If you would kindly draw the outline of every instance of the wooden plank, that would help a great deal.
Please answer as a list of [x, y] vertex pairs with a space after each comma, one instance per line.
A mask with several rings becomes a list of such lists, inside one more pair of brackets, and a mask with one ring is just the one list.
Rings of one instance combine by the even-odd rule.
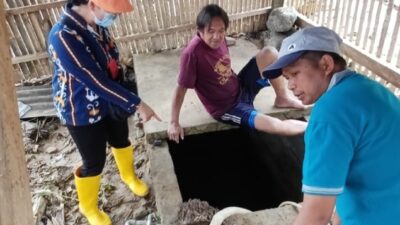
[[[183, 3], [182, 5], [182, 0], [174, 0], [175, 4], [177, 20], [177, 24], [180, 25], [184, 24], [184, 20], [182, 11]], [[177, 46], [183, 46], [184, 42], [184, 36], [182, 32], [181, 31], [178, 35], [177, 33]]]
[[342, 6], [343, 10], [339, 10], [341, 15], [340, 16], [340, 25], [338, 30], [337, 31], [339, 35], [344, 36], [345, 32], [346, 17], [346, 13], [345, 13], [346, 11], [344, 10], [346, 5], [347, 1], [344, 0]]
[[352, 22], [350, 32], [349, 36], [350, 34], [349, 40], [352, 41], [353, 41], [354, 34], [356, 22], [357, 22], [358, 14], [359, 10], [357, 9], [359, 9], [359, 5], [360, 1], [358, 0], [356, 2], [355, 10], [354, 8], [355, 13], [353, 12]]
[[322, 26], [326, 26], [325, 24], [326, 18], [327, 20], [326, 16], [327, 6], [327, 1], [321, 1], [323, 2], [323, 6], [322, 19], [321, 24]]
[[34, 29], [32, 20], [30, 16], [31, 15], [21, 15], [23, 16], [24, 24], [27, 33], [26, 36], [26, 40], [29, 40], [30, 44], [29, 46], [30, 48], [30, 52], [33, 53], [43, 50], [36, 35], [35, 29]]
[[12, 64], [16, 64], [23, 63], [35, 60], [46, 58], [48, 58], [48, 53], [46, 52], [40, 52], [42, 53], [37, 53], [21, 56], [19, 56], [12, 58]]
[[364, 20], [367, 20], [367, 24], [365, 34], [362, 43], [362, 49], [366, 49], [367, 43], [369, 42], [369, 38], [371, 27], [373, 15], [374, 6], [376, 1], [375, 0], [371, 0], [370, 7], [369, 5], [368, 12], [369, 12], [367, 18]]
[[[249, 17], [245, 19], [246, 21], [246, 27], [245, 32], [250, 32], [252, 31], [252, 27], [251, 25], [252, 21], [252, 17]], [[251, 11], [251, 1], [253, 0], [246, 0], [247, 3], [246, 6], [245, 12]]]
[[[156, 24], [154, 24], [154, 19], [153, 11], [151, 5], [153, 2], [153, 0], [144, 0], [146, 1], [142, 1], [144, 8], [145, 15], [146, 19], [147, 25], [149, 32], [153, 32], [153, 31], [157, 30]], [[151, 46], [149, 50], [151, 49], [157, 51], [160, 49], [160, 44], [159, 46], [160, 39], [155, 35], [150, 38], [151, 43], [150, 47]]]
[[[255, 27], [257, 31], [261, 30], [262, 25], [266, 22], [260, 15], [256, 15], [258, 16], [255, 16]], [[257, 0], [256, 2], [255, 9], [258, 9], [263, 7], [262, 4], [262, 0]]]
[[301, 10], [303, 15], [307, 16], [308, 18], [310, 14], [310, 9], [309, 5], [310, 5], [312, 1], [308, 1], [310, 2], [303, 2], [302, 4], [302, 8]]
[[[139, 41], [134, 45], [137, 52], [145, 52], [147, 47], [144, 40], [150, 38], [162, 35], [167, 35], [172, 33], [183, 32], [195, 27], [194, 21], [188, 24], [183, 25], [179, 25], [167, 28], [154, 31], [148, 31], [147, 26], [143, 19], [146, 15], [143, 14], [142, 5], [138, 4], [139, 0], [135, 4], [135, 10], [132, 15], [135, 20], [140, 21], [135, 23], [137, 29], [135, 34], [131, 34], [115, 38], [117, 42], [122, 42]], [[32, 72], [33, 68], [27, 70], [27, 66], [22, 63], [25, 63], [36, 60], [46, 59], [48, 55], [44, 48], [43, 51], [30, 54], [27, 54], [27, 50], [21, 52], [19, 48], [13, 50], [13, 52], [17, 51], [21, 55], [16, 55], [12, 60], [12, 64], [21, 64], [22, 67], [26, 67], [24, 73], [27, 74], [34, 73], [38, 72]], [[243, 12], [236, 9], [239, 13], [235, 13], [230, 15], [230, 21], [238, 21], [244, 18], [255, 16], [265, 16], [268, 11], [272, 7], [265, 7], [259, 9], [251, 10], [247, 12]], [[25, 45], [22, 38], [14, 38], [15, 41], [19, 40], [21, 41], [16, 46], [20, 47]], [[184, 43], [186, 43], [188, 38], [191, 38], [192, 34], [189, 33], [186, 38], [183, 39]], [[239, 26], [234, 30], [238, 32], [242, 31], [238, 22]], [[17, 33], [17, 35], [19, 31], [17, 27], [15, 27]], [[159, 43], [164, 43], [162, 39]], [[17, 23], [8, 23], [12, 25]], [[177, 43], [173, 44], [178, 47]], [[44, 68], [43, 63], [41, 68]], [[46, 71], [48, 70], [44, 69]]]
[[35, 12], [37, 13], [30, 13], [29, 16], [31, 20], [34, 31], [35, 34], [39, 43], [40, 48], [43, 49], [47, 48], [46, 43], [46, 39], [45, 34], [49, 33], [47, 32], [46, 32], [42, 29], [43, 25], [40, 21], [40, 16], [39, 12]]
[[[228, 15], [233, 13], [232, 7], [233, 7], [234, 0], [228, 0], [226, 6], [225, 6], [226, 8], [225, 9]], [[258, 2], [258, 0], [254, 0], [257, 2]]]
[[389, 0], [387, 7], [386, 14], [382, 28], [380, 34], [380, 38], [378, 47], [377, 52], [376, 54], [378, 58], [381, 57], [385, 42], [389, 25], [391, 16], [393, 9], [393, 0]]
[[397, 68], [400, 68], [400, 51], [399, 51], [396, 65]]
[[[124, 42], [134, 40], [142, 39], [152, 37], [158, 35], [171, 33], [185, 30], [196, 27], [195, 23], [189, 23], [191, 24], [182, 25], [165, 29], [152, 32], [149, 32], [131, 35], [125, 36], [126, 37], [117, 38], [116, 41], [120, 42]], [[243, 18], [246, 18], [250, 16], [263, 15], [267, 13], [271, 8], [272, 7], [266, 7], [264, 8], [255, 10], [247, 12], [234, 14], [229, 16], [230, 20], [239, 20]]]
[[[144, 33], [148, 32], [147, 24], [144, 20], [145, 18], [145, 14], [144, 7], [142, 1], [143, 0], [134, 0], [134, 3], [137, 7], [136, 13], [138, 24], [140, 24], [140, 33]], [[142, 52], [146, 52], [147, 48], [147, 45], [146, 40], [142, 39], [144, 40], [140, 40], [139, 44], [140, 48], [139, 52], [144, 53]]]
[[[164, 23], [164, 27], [167, 28], [173, 27], [171, 15], [169, 9], [168, 0], [162, 0], [162, 3], [164, 4], [161, 5], [163, 14], [165, 16], [163, 17]], [[165, 36], [165, 47], [168, 49], [170, 49], [172, 45], [172, 37], [171, 33], [175, 33], [173, 32], [169, 33], [166, 33]]]
[[6, 9], [6, 16], [23, 14], [27, 13], [34, 12], [45, 9], [57, 8], [61, 7], [65, 5], [67, 1], [65, 0], [59, 0], [61, 1], [57, 1], [49, 3], [42, 3], [37, 5], [25, 6], [19, 7], [15, 7], [8, 9]]
[[[174, 0], [169, 0], [168, 3], [169, 1], [168, 7], [169, 5], [169, 12], [171, 24], [171, 26], [174, 26], [181, 25], [177, 23], [176, 15], [174, 7], [175, 7], [174, 4], [175, 4]], [[173, 48], [177, 48], [177, 41], [178, 37], [177, 36], [177, 32], [175, 32], [170, 34], [171, 44], [169, 48], [169, 49]]]
[[24, 74], [22, 71], [21, 65], [17, 64], [15, 65], [13, 65], [14, 71], [16, 74], [15, 79], [15, 83], [20, 81], [21, 80], [25, 79]]
[[[395, 67], [376, 57], [363, 50], [358, 49], [358, 48], [346, 40], [343, 40], [341, 47], [342, 52], [356, 62], [364, 66], [380, 77], [391, 83], [396, 87], [400, 88], [400, 69]], [[316, 26], [316, 24], [305, 17], [299, 14], [299, 21], [298, 25], [302, 27], [311, 26]]]
[[284, 0], [272, 0], [272, 6], [271, 4], [272, 8], [282, 7], [284, 4]]
[[[11, 16], [7, 18], [13, 18], [15, 24], [13, 24], [17, 30], [17, 31], [19, 35], [19, 41], [18, 45], [23, 55], [30, 54], [34, 53], [34, 48], [30, 38], [29, 35], [30, 32], [27, 31], [25, 21], [28, 20], [26, 15], [14, 15], [16, 16]], [[26, 68], [26, 71], [24, 71], [24, 75], [27, 74], [34, 74], [35, 68], [31, 63], [28, 63], [24, 64], [24, 68]], [[9, 2], [10, 7], [16, 7], [21, 6], [23, 5], [22, 1], [16, 0], [15, 1]]]
[[[391, 37], [391, 41], [387, 57], [386, 56], [386, 61], [391, 63], [393, 55], [399, 35], [400, 21], [400, 10], [396, 10], [397, 12], [396, 22], [395, 23], [393, 33], [394, 34], [396, 34]], [[400, 57], [400, 55], [397, 56]]]
[[369, 2], [369, 0], [365, 1], [363, 1], [363, 4], [362, 9], [360, 15], [361, 16], [357, 19], [360, 21], [359, 28], [357, 32], [356, 45], [359, 46], [360, 44], [360, 42], [364, 29], [365, 31], [364, 26], [366, 19], [366, 12], [367, 6]]
[[[239, 21], [237, 20], [235, 20], [230, 23], [232, 24], [231, 27], [233, 31], [238, 33], [239, 31]], [[232, 9], [231, 13], [234, 14], [236, 14], [238, 10], [238, 1], [241, 1], [239, 0], [234, 0], [232, 5]]]
[[39, 71], [43, 71], [43, 67], [42, 69], [40, 65], [38, 62], [39, 61], [34, 60], [34, 61], [27, 62], [28, 65], [30, 65], [31, 71], [31, 72], [32, 73], [28, 74], [30, 78], [41, 76], [38, 74], [40, 74]]
[[375, 74], [389, 82], [400, 89], [400, 70], [385, 62], [369, 54], [363, 50], [358, 50], [356, 47], [349, 43], [344, 43], [342, 49], [343, 53], [350, 56], [355, 61], [363, 65], [370, 70]]
[[317, 2], [316, 11], [317, 9], [318, 14], [316, 16], [315, 20], [317, 23], [318, 24], [322, 24], [320, 23], [322, 16], [322, 9], [321, 11], [322, 4], [322, 0], [316, 0]]
[[[141, 5], [138, 5], [138, 1], [137, 0], [133, 0], [133, 5], [135, 6], [135, 10], [132, 15], [134, 17], [135, 25], [137, 28], [135, 33], [141, 33], [145, 32], [142, 24], [141, 21]], [[144, 42], [143, 40], [137, 40], [137, 53], [139, 53], [143, 52]]]
[[28, 52], [26, 48], [25, 49], [25, 44], [22, 38], [22, 36], [17, 24], [17, 22], [13, 16], [6, 18], [7, 22], [11, 29], [12, 36], [17, 44], [16, 46], [15, 53], [18, 56], [28, 54]]
[[327, 22], [327, 26], [332, 29], [333, 28], [333, 24], [335, 21], [334, 17], [333, 19], [332, 16], [333, 4], [333, 0], [329, 0], [328, 9], [328, 15]]
[[[335, 11], [333, 21], [334, 19], [333, 30], [338, 31], [338, 25], [340, 24], [339, 17], [339, 12], [341, 12], [340, 7], [340, 3], [343, 1], [339, 0], [336, 0], [336, 4], [334, 9]], [[340, 27], [339, 28], [340, 30]]]
[[[164, 0], [158, 0], [155, 2], [156, 6], [158, 20], [158, 24], [159, 30], [164, 29], [166, 28], [164, 18], [166, 17], [164, 7], [163, 9], [163, 5], [161, 2]], [[165, 34], [160, 34], [162, 45], [165, 50], [167, 47], [167, 38]]]
[[271, 7], [264, 7], [264, 8], [252, 10], [247, 12], [245, 12], [234, 14], [229, 16], [230, 20], [238, 20], [244, 18], [250, 17], [252, 16], [263, 15], [267, 14]]
[[313, 0], [312, 3], [312, 10], [311, 8], [312, 12], [312, 19], [315, 20], [316, 20], [317, 14], [317, 8], [318, 0]]
[[[21, 126], [18, 114], [16, 97], [14, 83], [14, 71], [11, 63], [9, 51], [9, 40], [7, 32], [0, 32], [0, 59], [0, 68], [2, 68], [3, 77], [0, 82], [0, 88], [3, 92], [0, 96], [0, 105], [1, 109], [0, 116], [0, 128], [1, 132], [0, 139], [0, 173], [1, 177], [0, 182], [0, 198], [2, 203], [0, 205], [0, 224], [26, 225], [34, 223], [32, 209], [32, 204], [25, 155], [22, 140]], [[3, 1], [0, 1], [0, 30], [4, 31], [6, 30], [4, 5]]]
[[349, 32], [349, 21], [348, 23], [347, 19], [350, 18], [351, 14], [352, 0], [348, 0], [347, 7], [346, 6], [347, 11], [346, 9], [346, 14], [344, 18], [345, 18], [344, 21], [344, 32], [341, 36], [345, 39], [347, 39], [347, 36]]
[[380, 0], [378, 6], [377, 10], [375, 15], [374, 26], [372, 33], [370, 46], [369, 51], [369, 53], [372, 53], [374, 49], [375, 45], [375, 41], [376, 37], [378, 31], [377, 31], [380, 19], [379, 20], [382, 7], [383, 2], [384, 1]]
[[[248, 32], [250, 32], [254, 31], [254, 16], [250, 17], [249, 16], [248, 23], [248, 28], [249, 26], [248, 30], [249, 28]], [[248, 0], [248, 7], [246, 11], [250, 11], [254, 8], [253, 7], [254, 0]]]
[[[243, 30], [243, 19], [238, 19], [238, 31], [242, 32]], [[242, 5], [242, 0], [239, 0], [237, 7], [237, 8], [236, 12], [241, 13], [239, 12], [243, 12]]]

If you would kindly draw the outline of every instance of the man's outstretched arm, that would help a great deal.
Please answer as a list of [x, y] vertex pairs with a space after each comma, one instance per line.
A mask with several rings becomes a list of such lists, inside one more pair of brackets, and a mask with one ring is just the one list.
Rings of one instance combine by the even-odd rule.
[[183, 128], [180, 126], [179, 121], [179, 117], [181, 108], [187, 89], [178, 84], [175, 90], [172, 101], [171, 118], [170, 123], [168, 129], [168, 136], [170, 140], [174, 140], [178, 144], [180, 139], [184, 140], [184, 135]]
[[300, 212], [293, 225], [327, 225], [330, 221], [332, 216], [336, 201], [336, 196], [331, 196], [311, 195], [305, 194], [303, 203]]

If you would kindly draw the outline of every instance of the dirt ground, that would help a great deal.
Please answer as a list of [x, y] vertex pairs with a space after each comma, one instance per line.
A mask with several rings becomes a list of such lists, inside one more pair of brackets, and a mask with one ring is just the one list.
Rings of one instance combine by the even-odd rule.
[[[35, 215], [36, 225], [79, 225], [88, 223], [79, 211], [73, 175], [74, 170], [81, 165], [81, 159], [77, 149], [65, 126], [61, 125], [57, 118], [37, 118], [27, 121], [20, 121], [23, 132], [23, 139], [32, 195], [33, 209]], [[115, 225], [123, 225], [129, 220], [145, 220], [148, 215], [152, 214], [154, 223], [159, 223], [159, 218], [156, 210], [154, 193], [150, 193], [145, 199], [134, 196], [121, 180], [112, 155], [110, 149], [107, 149], [107, 160], [103, 171], [102, 184], [99, 196], [99, 206], [108, 214]], [[199, 225], [208, 224], [217, 210], [204, 202], [197, 200], [191, 200], [183, 204], [177, 223], [184, 225]], [[130, 135], [132, 143], [135, 147], [135, 162], [136, 174], [149, 183], [149, 174], [150, 166], [144, 143], [144, 133], [136, 117], [129, 122], [136, 125], [131, 126]], [[263, 36], [259, 34], [241, 34], [233, 35], [234, 39], [243, 36], [261, 48]], [[25, 81], [23, 85], [27, 86], [49, 84], [51, 77]], [[133, 65], [132, 57], [121, 58], [125, 65]]]
[[[88, 224], [86, 220], [79, 212], [73, 176], [73, 171], [82, 163], [78, 151], [65, 126], [61, 126], [57, 118], [45, 118], [21, 122], [27, 164], [34, 208], [34, 213], [39, 217], [36, 224], [45, 225], [53, 225], [72, 224], [76, 225], [83, 224]], [[149, 214], [156, 212], [154, 196], [151, 192], [146, 198], [140, 198], [133, 195], [120, 179], [113, 157], [109, 148], [107, 151], [107, 160], [103, 173], [102, 184], [100, 192], [99, 204], [102, 209], [109, 214], [114, 224], [118, 225], [123, 224], [128, 220], [137, 219], [144, 219]], [[136, 128], [131, 131], [131, 141], [136, 148], [135, 157], [135, 166], [137, 170], [137, 175], [145, 180], [149, 180], [149, 162], [144, 145], [143, 134], [139, 126], [133, 126]], [[132, 123], [137, 123], [137, 120], [133, 120]]]

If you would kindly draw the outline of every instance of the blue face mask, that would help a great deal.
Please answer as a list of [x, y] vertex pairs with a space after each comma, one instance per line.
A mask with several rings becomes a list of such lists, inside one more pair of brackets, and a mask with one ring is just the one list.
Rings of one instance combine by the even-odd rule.
[[117, 15], [109, 13], [105, 13], [105, 14], [102, 20], [99, 20], [95, 15], [95, 23], [100, 26], [104, 27], [108, 27], [112, 25], [115, 20], [117, 16]]

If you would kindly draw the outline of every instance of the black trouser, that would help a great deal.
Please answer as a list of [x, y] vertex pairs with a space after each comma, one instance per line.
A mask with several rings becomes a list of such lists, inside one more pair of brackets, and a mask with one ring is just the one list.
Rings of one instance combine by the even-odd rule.
[[76, 144], [82, 158], [83, 164], [80, 170], [80, 177], [95, 176], [101, 174], [105, 164], [107, 141], [113, 148], [123, 148], [128, 146], [131, 144], [128, 138], [129, 132], [127, 120], [123, 121], [118, 121], [114, 120], [109, 117], [107, 117], [102, 120], [94, 124], [82, 126], [67, 126], [70, 134]]

